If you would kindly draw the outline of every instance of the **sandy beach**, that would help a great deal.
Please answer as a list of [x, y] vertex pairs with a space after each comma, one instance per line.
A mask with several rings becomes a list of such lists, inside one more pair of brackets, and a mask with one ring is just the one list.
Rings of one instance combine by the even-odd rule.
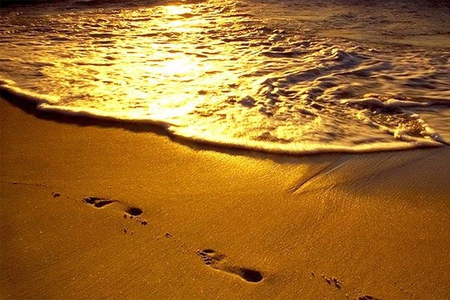
[[160, 129], [65, 117], [37, 112], [30, 106], [20, 106], [0, 98], [0, 141], [1, 145], [0, 174], [0, 299], [347, 299], [450, 299], [450, 231], [446, 228], [450, 222], [450, 147], [355, 155], [345, 154], [298, 156], [287, 156], [223, 149], [189, 143], [168, 137]]

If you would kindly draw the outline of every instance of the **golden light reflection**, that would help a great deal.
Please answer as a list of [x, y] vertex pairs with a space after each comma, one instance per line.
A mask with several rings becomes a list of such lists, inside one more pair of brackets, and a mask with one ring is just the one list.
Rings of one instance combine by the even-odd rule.
[[185, 6], [181, 6], [169, 5], [162, 8], [166, 11], [163, 12], [167, 15], [177, 15], [190, 14], [192, 11], [193, 10], [189, 7]]
[[161, 22], [161, 25], [167, 29], [173, 32], [191, 32], [196, 31], [204, 25], [205, 25], [205, 21], [200, 17], [198, 15], [196, 16], [191, 7], [182, 5], [178, 6], [174, 5], [170, 5], [162, 7], [162, 12], [161, 12], [164, 17], [164, 21]]
[[[284, 30], [285, 22], [278, 28], [278, 16], [271, 21], [258, 18], [254, 13], [244, 13], [246, 8], [223, 1], [197, 1], [191, 4], [142, 6], [138, 9], [100, 10], [88, 14], [74, 10], [55, 18], [40, 19], [32, 33], [33, 43], [29, 44], [22, 40], [31, 36], [19, 21], [17, 34], [22, 34], [12, 47], [1, 48], [2, 56], [15, 58], [20, 53], [20, 59], [6, 59], [4, 70], [11, 70], [25, 83], [23, 87], [45, 95], [54, 95], [58, 97], [54, 102], [79, 112], [96, 110], [94, 114], [118, 117], [125, 119], [158, 121], [162, 124], [177, 124], [180, 128], [174, 130], [177, 134], [237, 145], [243, 141], [285, 144], [297, 139], [304, 148], [309, 138], [320, 143], [335, 140], [336, 135], [352, 145], [366, 143], [368, 136], [375, 136], [381, 131], [374, 127], [366, 129], [367, 134], [361, 136], [359, 129], [361, 122], [371, 123], [365, 110], [357, 115], [346, 106], [348, 113], [334, 108], [335, 100], [375, 90], [395, 91], [419, 84], [428, 78], [436, 78], [436, 92], [425, 90], [428, 98], [448, 99], [448, 89], [443, 90], [440, 82], [441, 58], [435, 66], [427, 56], [423, 61], [419, 56], [374, 57], [380, 53], [364, 53], [363, 47], [350, 47], [344, 43], [336, 45], [326, 38], [318, 38], [292, 30]], [[381, 120], [392, 125], [391, 131], [398, 130], [399, 120], [389, 115]], [[357, 116], [356, 126], [341, 127]], [[386, 72], [403, 77], [394, 83]], [[424, 70], [410, 66], [409, 59], [416, 65], [427, 65]], [[384, 128], [380, 134], [380, 141], [386, 140]], [[415, 69], [418, 74], [403, 74]], [[43, 36], [33, 36], [42, 30]], [[417, 95], [422, 94], [423, 89], [417, 89]], [[390, 61], [387, 68], [382, 61]], [[14, 35], [7, 36], [14, 41]], [[43, 42], [35, 43], [36, 38]]]
[[193, 60], [188, 57], [181, 57], [183, 58], [179, 58], [165, 62], [161, 68], [160, 67], [160, 72], [167, 75], [181, 75], [190, 73], [194, 71], [198, 71], [199, 67], [197, 63]]
[[[86, 98], [92, 101], [91, 107], [112, 112], [136, 119], [157, 119], [174, 121], [179, 116], [186, 116], [191, 112], [200, 107], [204, 115], [209, 115], [208, 107], [213, 107], [215, 103], [221, 103], [230, 98], [242, 99], [254, 83], [251, 77], [241, 77], [242, 73], [252, 73], [252, 69], [258, 69], [257, 62], [247, 60], [244, 49], [235, 47], [234, 43], [222, 41], [223, 32], [220, 28], [236, 29], [239, 22], [233, 18], [220, 18], [211, 23], [211, 15], [217, 12], [202, 4], [158, 6], [136, 11], [122, 11], [120, 16], [112, 15], [105, 35], [102, 27], [97, 34], [88, 33], [93, 36], [84, 43], [76, 42], [74, 53], [81, 54], [76, 60], [76, 68], [66, 68], [74, 62], [61, 62], [58, 75], [64, 70], [71, 73], [64, 77], [78, 79], [79, 87], [72, 85], [60, 89], [60, 91], [77, 91], [76, 97], [72, 97], [75, 106], [79, 102], [81, 107]], [[96, 50], [86, 52], [85, 46]], [[111, 35], [111, 25], [116, 29]]]

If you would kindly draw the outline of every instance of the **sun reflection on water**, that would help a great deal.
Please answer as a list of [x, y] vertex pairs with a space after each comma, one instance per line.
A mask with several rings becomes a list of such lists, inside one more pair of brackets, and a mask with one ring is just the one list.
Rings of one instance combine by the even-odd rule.
[[[202, 2], [201, 3], [177, 5], [162, 5], [145, 8], [115, 11], [96, 11], [80, 14], [72, 12], [42, 21], [40, 23], [50, 22], [53, 26], [65, 27], [72, 32], [70, 36], [66, 35], [62, 29], [60, 36], [55, 35], [55, 42], [50, 41], [51, 45], [35, 46], [34, 50], [27, 53], [30, 61], [43, 61], [54, 62], [40, 68], [39, 72], [43, 72], [48, 84], [31, 86], [41, 93], [58, 96], [64, 105], [76, 107], [88, 105], [101, 111], [110, 111], [122, 114], [132, 113], [136, 119], [136, 109], [142, 113], [141, 119], [152, 118], [163, 111], [164, 107], [187, 106], [191, 108], [208, 98], [215, 103], [232, 97], [239, 98], [244, 91], [254, 84], [254, 80], [242, 75], [259, 69], [260, 62], [254, 58], [248, 59], [257, 49], [244, 49], [239, 47], [241, 35], [240, 26], [246, 29], [245, 16], [223, 16], [224, 7]], [[31, 81], [26, 81], [30, 86], [35, 83]]]
[[[89, 94], [105, 100], [105, 90], [115, 91], [110, 95], [133, 107], [133, 115], [136, 119], [136, 109], [142, 113], [141, 118], [163, 118], [169, 106], [172, 115], [177, 111], [183, 114], [200, 106], [207, 99], [216, 103], [228, 98], [232, 90], [244, 83], [245, 79], [239, 79], [242, 71], [251, 71], [252, 62], [246, 62], [239, 50], [231, 43], [224, 41], [220, 35], [204, 34], [213, 31], [221, 32], [228, 27], [236, 28], [236, 20], [215, 18], [215, 23], [205, 17], [205, 3], [197, 4], [160, 6], [142, 10], [138, 16], [123, 12], [119, 19], [121, 29], [126, 21], [130, 31], [118, 32], [118, 38], [113, 46], [98, 47], [96, 51], [91, 53], [91, 61], [99, 61], [108, 56], [110, 63], [106, 68], [96, 67], [96, 88], [90, 89]], [[97, 105], [107, 105], [107, 100]], [[213, 9], [209, 14], [217, 13]], [[249, 66], [243, 69], [243, 65]], [[239, 94], [238, 90], [233, 91]]]
[[190, 7], [183, 5], [168, 5], [163, 7], [164, 13], [167, 15], [177, 15], [190, 14], [192, 11], [191, 7]]
[[[415, 65], [411, 67], [409, 56], [373, 53], [353, 44], [334, 44], [328, 40], [274, 27], [258, 18], [256, 14], [244, 13], [230, 2], [218, 0], [180, 5], [156, 5], [137, 9], [68, 11], [57, 17], [40, 15], [35, 28], [16, 27], [22, 35], [14, 47], [1, 48], [4, 57], [21, 57], [21, 61], [3, 63], [12, 65], [12, 80], [17, 73], [21, 87], [46, 95], [54, 95], [61, 99], [58, 104], [68, 110], [94, 112], [91, 114], [124, 119], [154, 121], [169, 127], [178, 134], [221, 143], [239, 144], [246, 143], [285, 145], [292, 143], [298, 147], [309, 147], [308, 143], [340, 143], [337, 137], [349, 143], [364, 143], [367, 136], [381, 135], [375, 138], [384, 142], [386, 134], [368, 126], [364, 135], [354, 129], [362, 126], [348, 106], [343, 109], [336, 104], [336, 99], [356, 97], [375, 90], [394, 91], [409, 81], [400, 75], [412, 68], [432, 77], [434, 72], [440, 75], [439, 64], [433, 64], [426, 70], [421, 70], [430, 62], [421, 63], [422, 56], [414, 56]], [[429, 97], [448, 97], [447, 84], [441, 84], [444, 88], [426, 91]], [[389, 80], [385, 72], [398, 73], [397, 83]], [[363, 74], [376, 74], [378, 79], [374, 80]], [[42, 37], [42, 43], [36, 43], [36, 36]]]

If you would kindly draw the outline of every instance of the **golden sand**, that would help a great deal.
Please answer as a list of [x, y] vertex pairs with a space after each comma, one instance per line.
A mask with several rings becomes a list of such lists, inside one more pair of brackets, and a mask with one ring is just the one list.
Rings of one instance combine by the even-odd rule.
[[342, 154], [293, 157], [215, 148], [170, 139], [159, 130], [135, 125], [122, 125], [39, 113], [26, 106], [20, 107], [1, 99], [0, 220], [0, 299], [347, 299], [412, 299], [450, 299], [450, 189], [450, 147], [434, 149], [354, 155]]

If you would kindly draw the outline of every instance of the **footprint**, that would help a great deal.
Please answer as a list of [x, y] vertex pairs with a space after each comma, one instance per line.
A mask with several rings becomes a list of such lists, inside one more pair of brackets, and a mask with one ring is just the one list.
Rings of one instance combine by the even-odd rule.
[[125, 212], [132, 216], [138, 216], [142, 214], [143, 213], [142, 209], [135, 207], [126, 207], [125, 210]]
[[370, 295], [366, 295], [358, 297], [358, 300], [380, 300], [380, 299]]
[[84, 197], [83, 200], [84, 202], [92, 205], [98, 208], [101, 208], [105, 206], [113, 203], [118, 201], [105, 198], [95, 197]]
[[340, 290], [342, 287], [342, 282], [338, 279], [335, 277], [329, 277], [322, 275], [322, 277], [328, 284], [333, 286]]
[[139, 216], [143, 214], [143, 210], [137, 207], [129, 206], [125, 204], [118, 200], [115, 200], [107, 198], [91, 196], [83, 197], [83, 201], [97, 208], [102, 208], [109, 205], [115, 203], [123, 210], [125, 219], [127, 216], [127, 214], [130, 218], [137, 217], [137, 220], [141, 222], [141, 224], [146, 225], [148, 222], [144, 219], [140, 218]]
[[197, 250], [197, 254], [201, 257], [205, 264], [210, 266], [215, 269], [221, 271], [235, 275], [248, 282], [259, 282], [263, 280], [263, 276], [259, 271], [251, 269], [239, 267], [229, 262], [225, 255], [218, 253], [211, 249], [206, 249], [202, 250]]

